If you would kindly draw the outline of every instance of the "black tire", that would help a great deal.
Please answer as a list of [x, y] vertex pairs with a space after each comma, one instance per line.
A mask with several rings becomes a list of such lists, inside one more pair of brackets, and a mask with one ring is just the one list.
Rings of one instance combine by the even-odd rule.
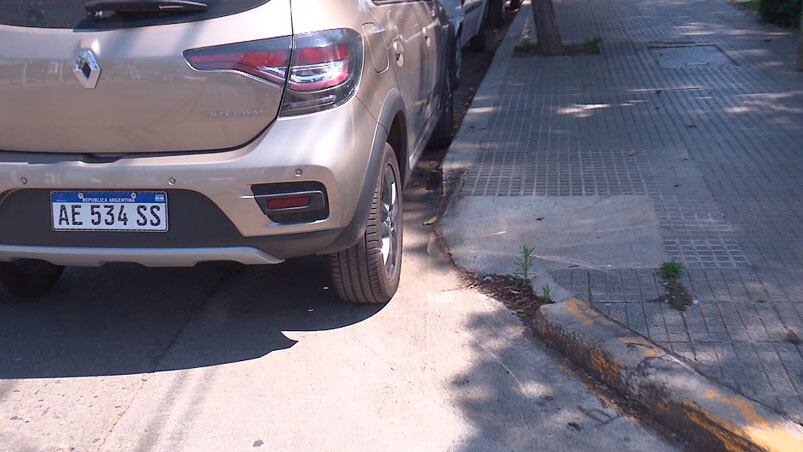
[[489, 0], [489, 5], [488, 20], [491, 25], [495, 27], [500, 27], [505, 24], [506, 16], [505, 0]]
[[443, 149], [448, 147], [452, 140], [452, 135], [454, 127], [454, 93], [451, 86], [451, 77], [444, 77], [444, 81], [442, 97], [444, 103], [443, 110], [430, 140], [428, 147], [436, 149]]
[[510, 5], [511, 9], [520, 9], [522, 1], [523, 0], [510, 0]]
[[28, 301], [42, 296], [52, 289], [60, 278], [64, 268], [43, 261], [23, 260], [11, 263], [7, 262], [0, 262], [0, 301], [17, 303]]
[[[334, 254], [330, 255], [330, 272], [333, 286], [338, 297], [344, 301], [357, 304], [369, 304], [386, 303], [392, 298], [398, 289], [401, 271], [403, 235], [403, 210], [402, 183], [398, 164], [395, 153], [389, 144], [385, 144], [381, 168], [373, 198], [367, 226], [363, 237], [352, 247]], [[392, 267], [389, 271], [382, 252], [383, 218], [383, 197], [386, 193], [385, 182], [386, 171], [390, 171], [395, 178], [396, 220], [395, 251], [392, 262]]]
[[486, 20], [484, 18], [476, 35], [472, 37], [468, 44], [467, 49], [472, 51], [479, 52], [484, 52], [487, 48], [486, 24]]

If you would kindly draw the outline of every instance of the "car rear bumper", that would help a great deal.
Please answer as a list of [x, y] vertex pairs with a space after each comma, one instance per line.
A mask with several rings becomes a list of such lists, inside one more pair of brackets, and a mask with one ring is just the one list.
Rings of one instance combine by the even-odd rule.
[[249, 265], [276, 264], [284, 261], [256, 248], [248, 247], [142, 248], [62, 247], [11, 245], [0, 245], [0, 261], [24, 259], [44, 260], [58, 265], [97, 266], [109, 263], [122, 262], [136, 263], [151, 267], [177, 267], [192, 266], [204, 262], [223, 261], [236, 262]]
[[[191, 265], [200, 261], [227, 260], [246, 263], [276, 263], [286, 258], [318, 253], [337, 245], [339, 237], [362, 221], [358, 206], [370, 179], [372, 157], [384, 141], [386, 133], [359, 101], [353, 100], [335, 109], [306, 116], [278, 120], [253, 142], [240, 149], [210, 153], [181, 153], [166, 155], [131, 155], [111, 161], [90, 156], [0, 152], [0, 247], [0, 261], [34, 257], [59, 264], [94, 265], [112, 261], [136, 262], [158, 266]], [[48, 194], [56, 190], [158, 190], [167, 192], [171, 226], [167, 233], [76, 232], [52, 231]], [[256, 202], [252, 189], [254, 185], [290, 182], [318, 182], [325, 186], [329, 210], [328, 218], [306, 223], [281, 224], [271, 221]]]

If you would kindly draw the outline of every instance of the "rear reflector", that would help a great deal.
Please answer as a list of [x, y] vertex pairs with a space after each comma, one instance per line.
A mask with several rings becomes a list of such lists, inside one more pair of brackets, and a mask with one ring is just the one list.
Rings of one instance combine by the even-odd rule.
[[273, 199], [268, 199], [266, 203], [266, 207], [270, 210], [288, 209], [295, 208], [299, 208], [308, 206], [310, 201], [310, 196], [296, 196], [292, 197]]
[[309, 223], [325, 219], [330, 215], [325, 187], [320, 182], [308, 182], [275, 183], [255, 185], [251, 187], [255, 200], [263, 212], [274, 224], [288, 224]]

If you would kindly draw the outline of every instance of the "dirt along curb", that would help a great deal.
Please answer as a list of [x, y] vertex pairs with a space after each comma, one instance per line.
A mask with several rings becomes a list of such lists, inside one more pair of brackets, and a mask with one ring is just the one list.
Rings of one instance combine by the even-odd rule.
[[648, 340], [613, 321], [580, 300], [572, 298], [564, 302], [542, 306], [530, 320], [531, 325], [540, 336], [594, 376], [642, 409], [655, 421], [678, 434], [697, 447], [715, 450], [740, 451], [800, 451], [803, 444], [803, 427], [760, 404], [742, 396], [700, 374], [688, 365]]

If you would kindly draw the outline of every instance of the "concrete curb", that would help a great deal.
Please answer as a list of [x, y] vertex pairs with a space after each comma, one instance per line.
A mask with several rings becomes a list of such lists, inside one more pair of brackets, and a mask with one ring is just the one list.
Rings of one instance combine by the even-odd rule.
[[489, 122], [489, 112], [492, 111], [498, 98], [498, 93], [502, 86], [515, 47], [526, 24], [527, 18], [531, 16], [530, 2], [526, 1], [522, 5], [496, 52], [489, 69], [480, 85], [468, 110], [447, 152], [441, 167], [443, 171], [444, 185], [444, 190], [447, 195], [456, 193], [464, 172], [476, 162], [481, 154], [482, 145], [481, 140], [485, 135]]
[[697, 447], [731, 451], [798, 451], [803, 449], [803, 427], [760, 404], [744, 397], [710, 380], [651, 342], [609, 319], [580, 300], [572, 298], [564, 302], [541, 307], [532, 322], [539, 335], [574, 361], [632, 402], [644, 409], [653, 419], [686, 439]]

